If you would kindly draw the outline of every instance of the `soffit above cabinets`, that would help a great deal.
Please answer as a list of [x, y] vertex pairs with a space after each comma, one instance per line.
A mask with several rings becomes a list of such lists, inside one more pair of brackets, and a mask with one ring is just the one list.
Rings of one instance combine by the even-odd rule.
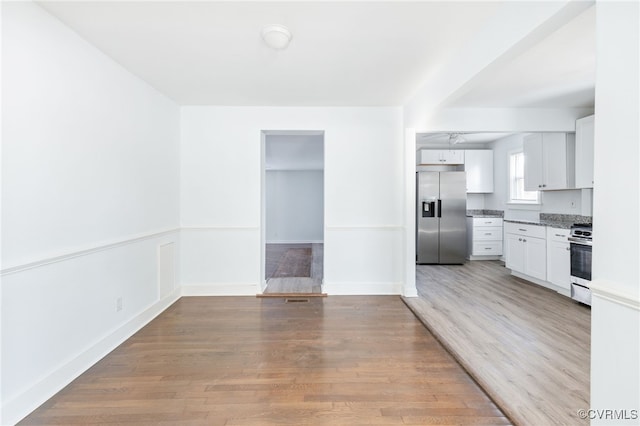
[[[418, 148], [431, 147], [437, 147], [452, 146], [457, 149], [461, 149], [470, 146], [476, 148], [511, 135], [514, 133], [498, 132], [486, 132], [464, 133], [451, 133], [439, 132], [437, 133], [420, 133], [416, 135], [416, 144]], [[452, 139], [457, 136], [459, 136], [459, 143], [451, 143]]]

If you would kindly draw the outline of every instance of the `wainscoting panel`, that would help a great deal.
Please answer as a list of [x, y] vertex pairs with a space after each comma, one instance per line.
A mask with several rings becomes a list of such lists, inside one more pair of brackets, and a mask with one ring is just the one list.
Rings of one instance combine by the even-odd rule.
[[175, 290], [176, 274], [175, 262], [176, 262], [174, 249], [176, 244], [172, 242], [171, 243], [163, 244], [158, 247], [158, 288], [159, 298], [162, 299]]
[[403, 277], [403, 264], [402, 260], [403, 250], [402, 242], [403, 238], [402, 227], [396, 226], [382, 226], [380, 227], [334, 227], [326, 228], [325, 235], [325, 250], [324, 257], [325, 267], [323, 291], [330, 295], [383, 294], [401, 294]]
[[259, 292], [260, 264], [260, 233], [259, 228], [217, 227], [183, 227], [181, 237], [181, 251], [180, 256], [181, 284], [183, 295], [205, 295], [209, 296], [224, 295], [254, 295]]
[[158, 256], [159, 246], [177, 248], [180, 233], [176, 230], [120, 242], [116, 244], [34, 262], [27, 267], [2, 272], [2, 345], [3, 417], [0, 424], [13, 424], [45, 401], [169, 306], [179, 297], [179, 289], [172, 290], [167, 279], [162, 291], [163, 297], [159, 297]]

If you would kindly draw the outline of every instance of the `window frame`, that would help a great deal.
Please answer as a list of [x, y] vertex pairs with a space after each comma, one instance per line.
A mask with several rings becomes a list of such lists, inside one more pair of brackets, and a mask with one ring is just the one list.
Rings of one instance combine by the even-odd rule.
[[[524, 164], [523, 164], [522, 176], [521, 178], [514, 176], [514, 171], [512, 165], [514, 156], [519, 154], [524, 157], [524, 152], [523, 148], [508, 151], [507, 157], [508, 183], [508, 200], [507, 204], [513, 205], [532, 206], [539, 206], [541, 203], [541, 196], [540, 191], [528, 191], [524, 190]], [[535, 193], [535, 199], [524, 199], [514, 198], [514, 193], [518, 191], [514, 186], [516, 180], [520, 180], [522, 183], [522, 192], [526, 192]]]

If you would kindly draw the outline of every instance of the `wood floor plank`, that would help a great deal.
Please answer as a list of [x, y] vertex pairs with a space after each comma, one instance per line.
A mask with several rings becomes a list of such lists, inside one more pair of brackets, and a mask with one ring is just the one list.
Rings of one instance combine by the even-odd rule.
[[25, 425], [58, 424], [205, 424], [209, 425], [406, 424], [420, 424], [419, 420], [437, 423], [484, 424], [508, 424], [508, 419], [396, 296], [313, 298], [305, 304], [287, 304], [278, 299], [243, 297], [184, 297], [21, 422]]
[[420, 298], [408, 298], [404, 300], [465, 367], [510, 418], [520, 425], [563, 424], [588, 424], [577, 416], [577, 410], [589, 408], [590, 331], [590, 309], [552, 291], [511, 276], [499, 261], [475, 261], [461, 266], [423, 265], [417, 266], [417, 285]]

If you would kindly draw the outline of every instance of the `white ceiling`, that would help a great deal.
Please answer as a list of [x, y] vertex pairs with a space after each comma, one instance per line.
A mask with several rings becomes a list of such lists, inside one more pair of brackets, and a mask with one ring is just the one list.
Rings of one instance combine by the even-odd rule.
[[596, 61], [595, 18], [595, 7], [590, 7], [567, 24], [497, 71], [475, 81], [474, 88], [448, 105], [450, 106], [481, 107], [556, 107], [577, 108], [594, 106]]
[[[501, 2], [478, 1], [466, 2], [316, 2], [298, 1], [280, 2], [200, 1], [192, 2], [66, 1], [44, 1], [39, 4], [115, 60], [181, 105], [358, 106], [402, 105], [426, 78], [453, 58], [500, 6]], [[588, 18], [583, 18], [581, 22], [541, 47], [533, 47], [530, 59], [519, 58], [494, 79], [483, 82], [457, 100], [455, 105], [518, 106], [585, 104], [592, 95], [593, 79], [588, 69], [595, 60], [595, 47], [588, 44], [596, 25]], [[285, 51], [273, 51], [263, 44], [260, 33], [263, 26], [276, 23], [287, 25], [293, 34], [292, 42]]]

